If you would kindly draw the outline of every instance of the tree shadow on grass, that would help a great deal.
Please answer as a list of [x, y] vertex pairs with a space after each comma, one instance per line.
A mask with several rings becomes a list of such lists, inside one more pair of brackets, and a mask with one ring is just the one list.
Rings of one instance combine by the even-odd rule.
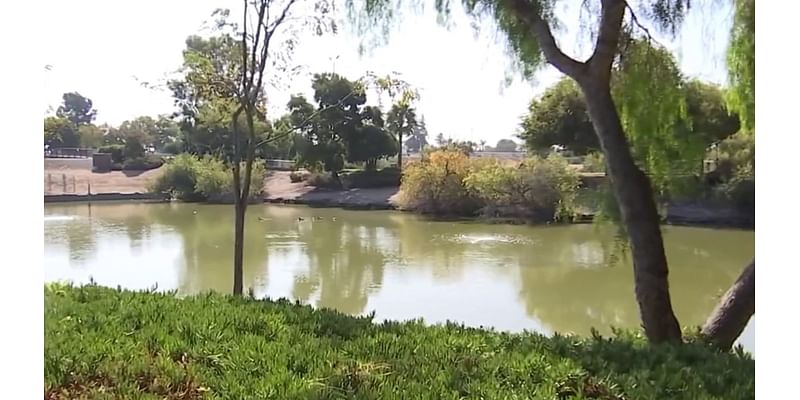
[[675, 345], [649, 345], [641, 338], [618, 332], [615, 337], [604, 338], [595, 333], [591, 338], [555, 337], [550, 350], [559, 357], [570, 359], [586, 372], [584, 376], [576, 377], [577, 386], [585, 388], [603, 381], [610, 381], [623, 392], [657, 393], [656, 398], [698, 398], [710, 395], [725, 397], [737, 392], [739, 399], [755, 399], [755, 362], [749, 355], [740, 350], [730, 353], [717, 352], [698, 342]]

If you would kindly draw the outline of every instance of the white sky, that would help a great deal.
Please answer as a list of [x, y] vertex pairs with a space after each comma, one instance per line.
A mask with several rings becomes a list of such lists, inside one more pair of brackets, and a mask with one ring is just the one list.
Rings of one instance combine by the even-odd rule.
[[[199, 31], [215, 8], [239, 8], [239, 0], [142, 0], [134, 2], [73, 0], [49, 2], [44, 25], [51, 40], [44, 43], [43, 61], [52, 66], [52, 71], [45, 71], [45, 107], [58, 108], [63, 92], [76, 91], [92, 99], [98, 112], [97, 123], [117, 124], [140, 115], [156, 115], [175, 111], [169, 92], [143, 88], [137, 80], [156, 82], [181, 65], [185, 38]], [[374, 50], [371, 54], [360, 57], [357, 51], [358, 41], [342, 28], [338, 36], [305, 39], [300, 42], [294, 60], [309, 72], [329, 72], [334, 66], [332, 58], [339, 56], [335, 63], [336, 72], [355, 80], [367, 71], [383, 74], [395, 71], [420, 91], [422, 97], [417, 109], [424, 115], [431, 137], [441, 132], [452, 138], [476, 140], [485, 139], [489, 144], [513, 136], [531, 98], [558, 79], [558, 73], [551, 66], [542, 71], [534, 83], [517, 81], [505, 89], [503, 83], [507, 59], [498, 47], [485, 37], [477, 41], [465, 19], [456, 18], [457, 26], [449, 31], [439, 26], [432, 15], [409, 18], [388, 45]], [[660, 38], [660, 42], [673, 48], [686, 74], [721, 83], [725, 80], [724, 55], [731, 15], [730, 6], [708, 5], [691, 13], [676, 41]], [[301, 77], [293, 81], [289, 91], [280, 91], [271, 96], [272, 103], [280, 105], [281, 114], [289, 93], [305, 92], [311, 98], [310, 79]], [[582, 49], [577, 31], [568, 31], [559, 36], [562, 47], [571, 55], [580, 56]], [[577, 27], [577, 6], [570, 5], [562, 16], [564, 22]]]

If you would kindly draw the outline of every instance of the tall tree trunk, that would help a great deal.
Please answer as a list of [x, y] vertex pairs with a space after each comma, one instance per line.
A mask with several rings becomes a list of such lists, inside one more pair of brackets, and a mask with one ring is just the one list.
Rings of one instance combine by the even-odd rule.
[[733, 285], [725, 294], [702, 328], [701, 334], [709, 341], [721, 349], [726, 351], [731, 349], [735, 341], [741, 334], [755, 312], [755, 260], [753, 259], [740, 275]]
[[402, 147], [403, 141], [402, 133], [398, 133], [399, 150], [398, 153], [398, 161], [397, 165], [399, 170], [402, 170], [402, 159], [403, 145]]
[[668, 269], [660, 227], [660, 222], [649, 179], [635, 163], [630, 151], [608, 84], [599, 84], [585, 81], [579, 82], [585, 97], [587, 108], [596, 131], [605, 157], [609, 180], [613, 189], [621, 212], [622, 220], [629, 234], [634, 266], [635, 293], [645, 334], [652, 343], [668, 342], [679, 342], [681, 338], [681, 330], [671, 305], [668, 280]]
[[244, 235], [244, 221], [246, 202], [241, 202], [237, 196], [235, 207], [235, 224], [234, 247], [234, 265], [233, 278], [234, 276], [233, 294], [240, 297], [243, 293], [243, 257]]
[[245, 216], [249, 200], [249, 194], [251, 182], [253, 164], [255, 157], [255, 142], [254, 117], [252, 108], [245, 107], [246, 120], [248, 131], [244, 178], [243, 182], [239, 180], [241, 175], [240, 170], [241, 167], [237, 156], [237, 164], [234, 168], [236, 181], [234, 185], [235, 189], [235, 220], [234, 253], [234, 295], [243, 295], [243, 259]]

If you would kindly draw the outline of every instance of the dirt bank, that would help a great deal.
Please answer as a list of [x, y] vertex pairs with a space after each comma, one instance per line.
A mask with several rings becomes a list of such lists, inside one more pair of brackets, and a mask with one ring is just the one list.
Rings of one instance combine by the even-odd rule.
[[[44, 194], [47, 202], [56, 201], [60, 198], [66, 201], [74, 201], [88, 194], [105, 194], [105, 196], [93, 196], [93, 201], [108, 198], [124, 198], [139, 199], [125, 195], [147, 194], [149, 183], [163, 172], [161, 168], [148, 171], [115, 171], [104, 173], [95, 173], [91, 171], [91, 163], [84, 160], [45, 160], [44, 181]], [[344, 191], [332, 191], [305, 185], [305, 183], [292, 183], [289, 177], [290, 171], [269, 171], [264, 183], [264, 201], [274, 203], [306, 204], [316, 206], [376, 209], [394, 208], [398, 188], [355, 189]]]
[[146, 193], [148, 184], [152, 179], [161, 174], [161, 169], [146, 171], [113, 171], [105, 173], [95, 173], [91, 171], [91, 159], [45, 159], [44, 166], [44, 195], [60, 195], [64, 194], [87, 195], [90, 189], [92, 194], [105, 193]]
[[330, 190], [309, 186], [302, 182], [292, 183], [289, 178], [289, 172], [281, 171], [272, 171], [265, 181], [264, 190], [264, 198], [266, 202], [275, 203], [298, 204], [306, 204], [311, 206], [352, 208], [361, 209], [390, 209], [395, 208], [399, 187], [340, 190]]

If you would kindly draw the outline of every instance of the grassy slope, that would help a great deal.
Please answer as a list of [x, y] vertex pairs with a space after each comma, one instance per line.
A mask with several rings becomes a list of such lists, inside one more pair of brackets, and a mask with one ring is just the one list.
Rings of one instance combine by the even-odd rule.
[[373, 324], [368, 318], [356, 318], [283, 301], [262, 301], [210, 295], [178, 299], [168, 294], [122, 291], [94, 286], [78, 287], [52, 285], [45, 287], [45, 399], [70, 398], [222, 398], [329, 399], [340, 398], [377, 399], [479, 399], [754, 399], [754, 361], [745, 356], [712, 354], [699, 346], [649, 348], [631, 334], [617, 339], [546, 337], [534, 334], [508, 334], [455, 326], [426, 326], [418, 322]]

